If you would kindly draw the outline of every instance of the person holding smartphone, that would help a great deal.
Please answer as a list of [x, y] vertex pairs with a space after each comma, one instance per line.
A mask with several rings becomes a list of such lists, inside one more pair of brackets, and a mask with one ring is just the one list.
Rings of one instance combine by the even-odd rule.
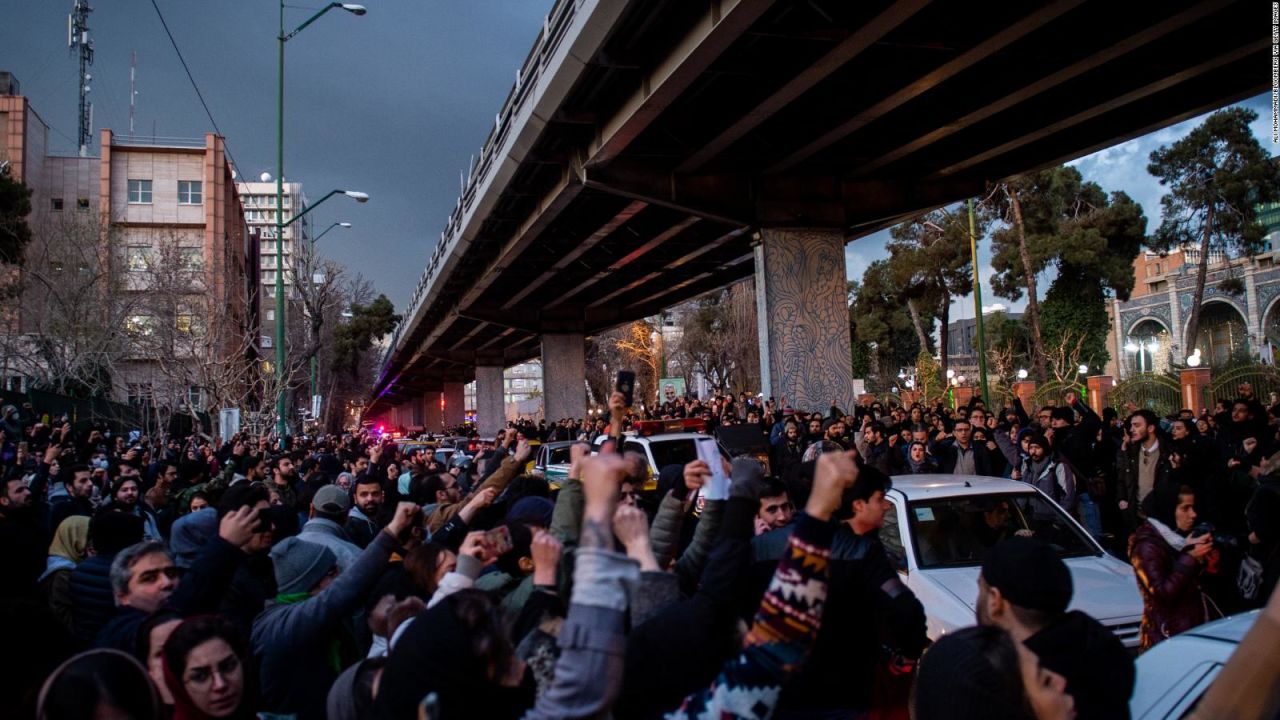
[[1211, 533], [1192, 534], [1197, 520], [1195, 492], [1190, 486], [1168, 483], [1157, 486], [1142, 502], [1146, 519], [1129, 539], [1129, 555], [1144, 602], [1140, 645], [1142, 652], [1168, 638], [1209, 621], [1210, 603], [1201, 588], [1200, 579], [1214, 552]]

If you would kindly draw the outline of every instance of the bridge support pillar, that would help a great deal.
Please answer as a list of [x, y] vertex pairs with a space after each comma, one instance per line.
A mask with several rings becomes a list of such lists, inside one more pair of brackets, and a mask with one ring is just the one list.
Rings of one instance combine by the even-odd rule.
[[563, 334], [544, 334], [542, 342], [543, 398], [544, 417], [549, 425], [564, 418], [581, 418], [586, 415], [585, 354], [584, 335], [575, 333]]
[[424, 408], [424, 426], [426, 431], [437, 435], [442, 432], [444, 425], [444, 421], [443, 412], [440, 404], [442, 393], [438, 390], [425, 392], [423, 400]]
[[804, 411], [826, 410], [833, 401], [847, 411], [855, 401], [848, 316], [844, 233], [827, 229], [767, 229], [762, 230], [763, 241], [755, 248], [755, 277], [762, 392]]
[[443, 388], [444, 405], [443, 412], [443, 420], [445, 428], [452, 428], [463, 425], [465, 418], [465, 383], [457, 382], [445, 382]]
[[476, 405], [477, 427], [481, 437], [493, 438], [505, 425], [504, 368], [498, 364], [494, 366], [477, 366], [476, 371]]

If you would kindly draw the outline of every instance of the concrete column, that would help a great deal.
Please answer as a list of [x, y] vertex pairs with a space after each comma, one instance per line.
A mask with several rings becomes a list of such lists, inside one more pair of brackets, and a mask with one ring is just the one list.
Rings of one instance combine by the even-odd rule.
[[1107, 406], [1111, 390], [1114, 386], [1114, 377], [1107, 375], [1097, 375], [1086, 378], [1088, 395], [1086, 399], [1090, 407], [1100, 414], [1102, 409]]
[[1257, 357], [1263, 340], [1261, 310], [1258, 299], [1254, 268], [1248, 266], [1244, 272], [1247, 308], [1247, 320], [1251, 355]]
[[1194, 339], [1188, 340], [1181, 336], [1184, 331], [1180, 303], [1177, 291], [1177, 277], [1169, 279], [1170, 286], [1168, 292], [1170, 307], [1170, 316], [1172, 324], [1171, 335], [1173, 346], [1170, 350], [1169, 358], [1171, 363], [1182, 363], [1194, 343]]
[[444, 405], [444, 413], [443, 417], [444, 427], [451, 428], [462, 425], [465, 421], [465, 383], [459, 382], [445, 382], [443, 391]]
[[762, 229], [762, 241], [755, 249], [755, 275], [762, 392], [804, 411], [825, 410], [833, 401], [846, 410], [854, 404], [855, 394], [852, 376], [843, 233], [837, 230]]
[[1180, 382], [1182, 394], [1182, 406], [1193, 410], [1197, 417], [1205, 408], [1205, 391], [1210, 386], [1212, 379], [1211, 369], [1206, 367], [1199, 367], [1195, 368], [1185, 368], [1180, 371]]
[[505, 405], [504, 368], [500, 366], [477, 366], [476, 371], [476, 410], [478, 431], [482, 437], [493, 438], [505, 425]]
[[438, 435], [444, 430], [444, 418], [440, 404], [442, 393], [438, 390], [426, 392], [423, 397], [424, 413], [424, 426], [426, 431]]
[[1034, 417], [1037, 410], [1034, 406], [1033, 399], [1036, 389], [1036, 382], [1028, 380], [1023, 380], [1012, 383], [1012, 390], [1015, 396], [1021, 400], [1024, 409], [1029, 415]]
[[585, 352], [584, 335], [575, 333], [563, 334], [544, 334], [542, 342], [543, 392], [544, 416], [549, 424], [565, 418], [581, 418], [586, 415]]

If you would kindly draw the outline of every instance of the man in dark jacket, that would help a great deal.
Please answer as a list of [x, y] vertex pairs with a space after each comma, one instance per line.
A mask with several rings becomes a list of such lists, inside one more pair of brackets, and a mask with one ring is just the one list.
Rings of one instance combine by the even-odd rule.
[[34, 594], [37, 581], [44, 569], [49, 545], [49, 538], [41, 527], [31, 491], [21, 477], [11, 477], [0, 482], [0, 597], [29, 597]]
[[1128, 704], [1135, 684], [1134, 661], [1116, 636], [1098, 621], [1080, 611], [1066, 612], [1073, 593], [1072, 577], [1064, 562], [1048, 545], [1034, 538], [1013, 537], [1000, 542], [987, 552], [978, 581], [977, 618], [980, 624], [1001, 627], [1038, 656], [1042, 666], [1065, 677], [1078, 716], [1082, 718], [1129, 718]]
[[972, 426], [969, 420], [963, 418], [956, 420], [950, 437], [944, 437], [936, 442], [931, 452], [938, 460], [940, 474], [978, 475], [983, 476], [991, 475], [993, 471], [988, 449], [985, 445], [972, 442]]
[[158, 610], [165, 609], [180, 616], [216, 612], [225, 588], [244, 557], [240, 549], [253, 539], [259, 510], [243, 508], [223, 517], [220, 522], [218, 537], [206, 542], [185, 580], [164, 544], [153, 540], [140, 542], [119, 552], [112, 561], [110, 579], [118, 610], [97, 635], [95, 645], [100, 648], [110, 648], [132, 653], [139, 647], [139, 632], [148, 618]]
[[74, 464], [60, 467], [55, 480], [63, 485], [66, 491], [66, 496], [52, 502], [50, 507], [49, 526], [50, 532], [54, 531], [64, 519], [73, 515], [92, 517], [94, 513], [94, 507], [91, 499], [94, 487], [91, 476], [91, 469], [86, 465]]
[[[891, 662], [915, 661], [928, 643], [923, 605], [901, 581], [877, 535], [891, 506], [883, 496], [891, 485], [890, 478], [864, 465], [852, 486], [840, 501], [847, 519], [838, 526], [831, 549], [831, 577], [826, 607], [840, 610], [823, 615], [823, 627], [804, 670], [784, 689], [778, 710], [798, 715], [838, 711], [864, 711], [870, 708], [876, 668]], [[752, 599], [760, 597], [786, 546], [792, 526], [758, 536], [753, 540]]]
[[386, 520], [383, 516], [384, 493], [379, 479], [374, 475], [362, 474], [356, 476], [353, 492], [354, 504], [350, 511], [345, 524], [345, 529], [350, 541], [363, 549], [368, 545], [385, 524]]
[[1123, 535], [1127, 535], [1137, 528], [1140, 521], [1139, 507], [1154, 488], [1167, 484], [1171, 468], [1169, 460], [1170, 442], [1166, 439], [1163, 443], [1158, 434], [1158, 420], [1152, 410], [1140, 409], [1132, 414], [1127, 421], [1128, 431], [1116, 457], [1117, 487], [1117, 505], [1122, 512], [1126, 523]]

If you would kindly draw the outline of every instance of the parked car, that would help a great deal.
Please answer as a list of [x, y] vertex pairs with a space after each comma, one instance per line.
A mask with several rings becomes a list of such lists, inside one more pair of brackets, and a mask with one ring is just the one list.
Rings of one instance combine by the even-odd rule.
[[540, 445], [535, 463], [534, 472], [543, 476], [548, 482], [552, 489], [558, 489], [563, 481], [568, 478], [570, 467], [570, 447], [575, 443], [571, 441], [560, 441]]
[[974, 623], [980, 568], [985, 550], [1003, 538], [1029, 534], [1047, 541], [1064, 560], [1073, 578], [1074, 592], [1070, 608], [1082, 610], [1112, 630], [1127, 648], [1137, 648], [1143, 605], [1131, 565], [1108, 554], [1065, 510], [1031, 485], [1008, 479], [957, 475], [927, 474], [893, 477], [893, 487], [885, 498], [894, 506], [886, 516], [881, 536], [892, 562], [924, 607], [931, 639]]
[[1133, 720], [1148, 720], [1183, 717], [1202, 697], [1261, 612], [1256, 610], [1231, 616], [1193, 628], [1158, 644], [1140, 656], [1136, 662], [1136, 684], [1129, 706]]

